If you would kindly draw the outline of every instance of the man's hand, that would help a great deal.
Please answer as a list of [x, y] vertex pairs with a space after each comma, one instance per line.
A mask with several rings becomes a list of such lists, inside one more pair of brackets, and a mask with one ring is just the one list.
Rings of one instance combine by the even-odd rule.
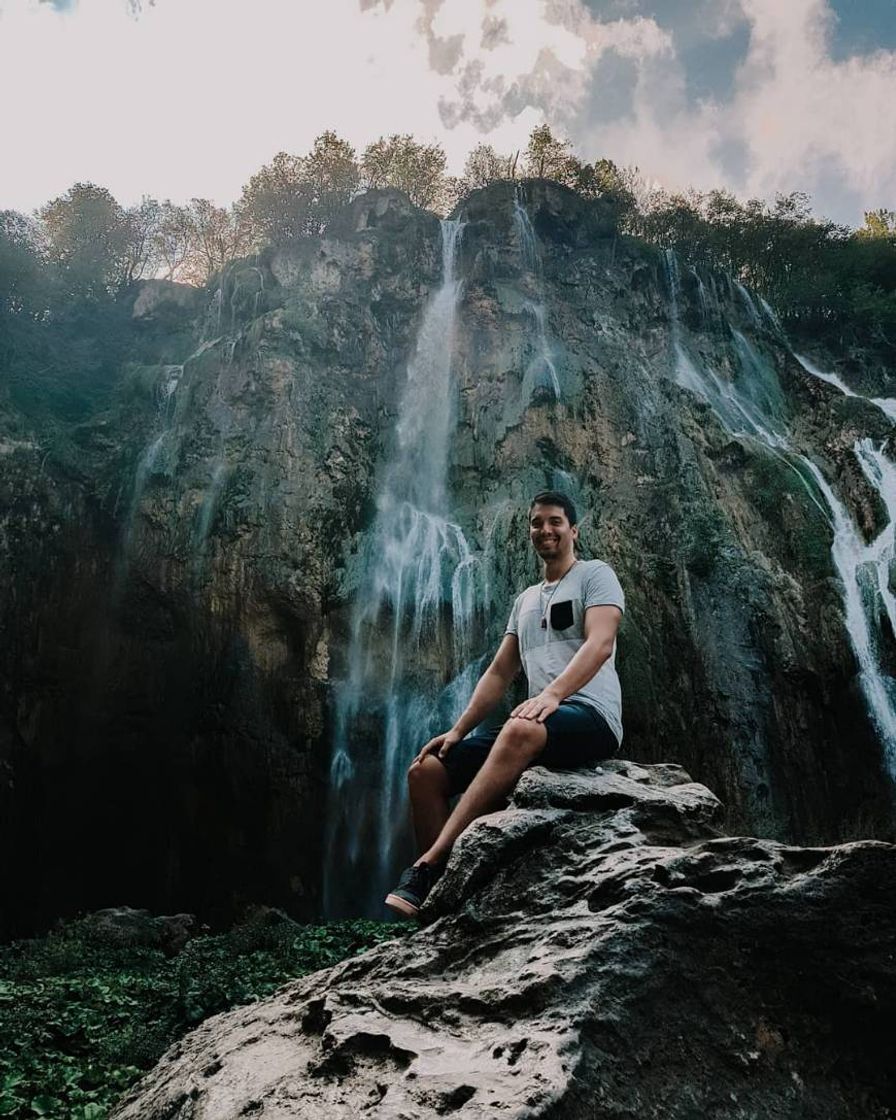
[[549, 691], [545, 690], [538, 695], [527, 700], [515, 708], [511, 713], [511, 718], [517, 718], [533, 720], [542, 724], [549, 715], [558, 709], [561, 701], [557, 696]]
[[463, 736], [451, 730], [435, 737], [425, 744], [418, 754], [413, 760], [412, 765], [416, 765], [422, 762], [428, 755], [434, 754], [443, 759], [454, 744], [462, 740]]

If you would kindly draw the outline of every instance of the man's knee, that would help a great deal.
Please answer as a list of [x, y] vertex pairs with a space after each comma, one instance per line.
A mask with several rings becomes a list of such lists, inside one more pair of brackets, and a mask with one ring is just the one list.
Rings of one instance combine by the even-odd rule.
[[543, 749], [547, 740], [547, 733], [544, 725], [531, 720], [515, 718], [509, 720], [504, 726], [493, 749], [512, 757], [535, 758]]
[[413, 763], [408, 769], [407, 778], [410, 790], [424, 789], [428, 790], [435, 788], [440, 790], [448, 785], [448, 774], [442, 762], [432, 755], [429, 755], [421, 761]]

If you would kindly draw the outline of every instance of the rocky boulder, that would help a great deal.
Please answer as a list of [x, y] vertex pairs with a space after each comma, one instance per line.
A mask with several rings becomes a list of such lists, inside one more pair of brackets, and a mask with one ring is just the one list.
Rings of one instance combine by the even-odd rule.
[[154, 948], [160, 949], [170, 956], [176, 955], [198, 931], [195, 916], [187, 913], [154, 916], [147, 910], [122, 906], [103, 909], [85, 916], [80, 923], [80, 931], [88, 937], [109, 945]]
[[524, 775], [508, 810], [478, 820], [459, 841], [445, 875], [428, 903], [425, 929], [286, 987], [273, 999], [212, 1018], [172, 1049], [118, 1107], [116, 1120], [220, 1120], [253, 1115], [281, 1118], [488, 1116], [574, 1118], [854, 1118], [884, 1120], [896, 1107], [896, 960], [893, 955], [896, 848], [871, 840], [824, 848], [798, 848], [769, 841], [718, 835], [719, 801], [678, 767], [613, 761], [594, 772], [558, 774], [535, 768]]

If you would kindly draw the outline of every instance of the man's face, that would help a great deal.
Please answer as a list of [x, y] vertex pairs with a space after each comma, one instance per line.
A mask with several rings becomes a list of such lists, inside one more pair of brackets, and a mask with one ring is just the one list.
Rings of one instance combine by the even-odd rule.
[[530, 538], [537, 553], [542, 560], [548, 561], [567, 554], [571, 555], [578, 536], [578, 527], [571, 525], [562, 506], [536, 504], [532, 507], [529, 517]]

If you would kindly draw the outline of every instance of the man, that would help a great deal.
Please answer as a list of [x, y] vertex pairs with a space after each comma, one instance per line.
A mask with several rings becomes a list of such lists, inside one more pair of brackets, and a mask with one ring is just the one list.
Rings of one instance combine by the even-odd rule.
[[[534, 764], [563, 769], [590, 765], [615, 753], [622, 738], [620, 685], [615, 669], [615, 638], [624, 607], [624, 594], [614, 571], [602, 561], [581, 561], [574, 556], [578, 530], [575, 507], [566, 494], [546, 490], [534, 496], [529, 513], [529, 537], [543, 564], [544, 581], [525, 589], [515, 602], [502, 643], [454, 728], [428, 741], [413, 761], [408, 776], [413, 819], [420, 857], [386, 899], [386, 905], [403, 916], [414, 917], [442, 871], [455, 840], [471, 821], [503, 806], [523, 771]], [[500, 730], [469, 735], [498, 703], [522, 666], [528, 679], [528, 699], [516, 707]], [[462, 793], [452, 812], [449, 799]]]

